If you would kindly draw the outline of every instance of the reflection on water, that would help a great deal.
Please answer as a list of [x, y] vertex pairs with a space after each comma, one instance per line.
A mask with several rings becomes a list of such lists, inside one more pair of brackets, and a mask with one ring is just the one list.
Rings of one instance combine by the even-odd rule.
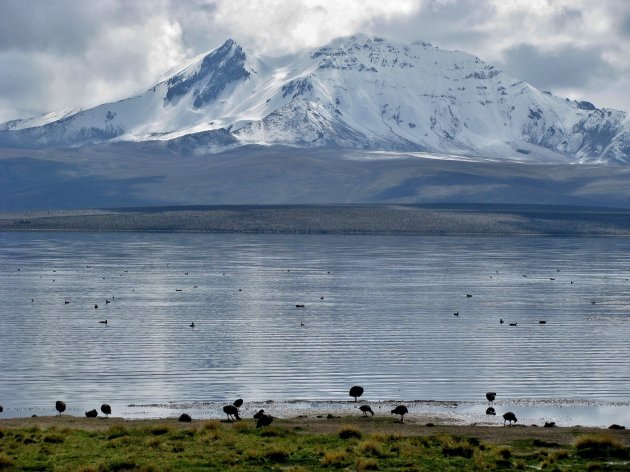
[[309, 400], [346, 400], [350, 385], [363, 385], [370, 400], [446, 400], [480, 402], [476, 407], [485, 407], [485, 391], [496, 391], [500, 400], [584, 399], [627, 402], [630, 398], [630, 241], [622, 238], [606, 238], [346, 236], [312, 235], [0, 233], [0, 403], [14, 416], [47, 409], [58, 399], [65, 399], [71, 413], [79, 414], [104, 402], [119, 406], [118, 414], [132, 414], [128, 405], [173, 402], [220, 402], [241, 397], [251, 401], [304, 399]]

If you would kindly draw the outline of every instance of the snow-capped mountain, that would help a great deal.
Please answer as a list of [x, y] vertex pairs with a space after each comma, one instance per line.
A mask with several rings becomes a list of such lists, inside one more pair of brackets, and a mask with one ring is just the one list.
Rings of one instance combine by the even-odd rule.
[[358, 35], [334, 40], [325, 47], [279, 58], [264, 57], [244, 49], [230, 39], [214, 50], [195, 59], [177, 73], [138, 96], [76, 112], [53, 113], [30, 119], [12, 121], [0, 125], [0, 145], [4, 147], [63, 147], [122, 141], [168, 141], [168, 145], [184, 145], [201, 153], [250, 144], [308, 147], [332, 147], [394, 151], [417, 151], [501, 159], [517, 156], [527, 162], [630, 162], [630, 119], [625, 112], [609, 109], [599, 109], [590, 103], [559, 98], [505, 74], [496, 68], [467, 53], [443, 50], [424, 42], [398, 44], [382, 39]]

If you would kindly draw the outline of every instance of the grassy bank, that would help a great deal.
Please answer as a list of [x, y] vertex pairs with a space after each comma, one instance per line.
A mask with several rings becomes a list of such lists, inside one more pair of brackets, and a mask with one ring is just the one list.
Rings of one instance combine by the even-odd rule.
[[356, 418], [275, 420], [271, 427], [256, 429], [254, 420], [229, 423], [213, 420], [180, 423], [175, 420], [125, 421], [119, 419], [61, 418], [6, 420], [0, 422], [0, 470], [88, 471], [237, 470], [415, 470], [493, 470], [542, 468], [546, 470], [630, 470], [630, 436], [627, 431], [612, 431], [581, 428], [504, 427], [400, 425], [391, 418]]

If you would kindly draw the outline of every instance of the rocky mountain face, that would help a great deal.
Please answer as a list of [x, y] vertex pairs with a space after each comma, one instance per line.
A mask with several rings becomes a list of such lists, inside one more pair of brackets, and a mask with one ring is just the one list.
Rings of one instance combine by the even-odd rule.
[[511, 78], [495, 67], [467, 53], [442, 50], [427, 43], [398, 44], [379, 38], [358, 35], [334, 40], [325, 47], [279, 58], [270, 58], [247, 51], [231, 40], [205, 55], [199, 57], [175, 74], [138, 96], [80, 111], [52, 114], [0, 124], [0, 147], [35, 148], [70, 147], [119, 142], [157, 142], [176, 151], [204, 154], [252, 144], [316, 148], [336, 148], [378, 151], [419, 152], [541, 163], [630, 163], [630, 120], [626, 112], [598, 108], [588, 102], [576, 102], [541, 91], [522, 81]]

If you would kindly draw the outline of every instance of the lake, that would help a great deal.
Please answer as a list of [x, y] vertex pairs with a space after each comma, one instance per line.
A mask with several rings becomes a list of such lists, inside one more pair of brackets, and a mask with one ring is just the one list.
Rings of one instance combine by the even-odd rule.
[[66, 400], [69, 414], [80, 414], [105, 402], [112, 404], [115, 416], [134, 417], [177, 416], [183, 409], [205, 417], [221, 417], [220, 406], [241, 396], [253, 408], [271, 399], [279, 414], [349, 407], [348, 388], [356, 384], [366, 388], [362, 400], [403, 402], [470, 420], [485, 420], [485, 391], [497, 391], [497, 413], [509, 408], [534, 421], [551, 417], [559, 423], [605, 425], [630, 421], [630, 238], [305, 235], [249, 234], [0, 232], [0, 403], [5, 407], [2, 417], [53, 414], [56, 399]]

